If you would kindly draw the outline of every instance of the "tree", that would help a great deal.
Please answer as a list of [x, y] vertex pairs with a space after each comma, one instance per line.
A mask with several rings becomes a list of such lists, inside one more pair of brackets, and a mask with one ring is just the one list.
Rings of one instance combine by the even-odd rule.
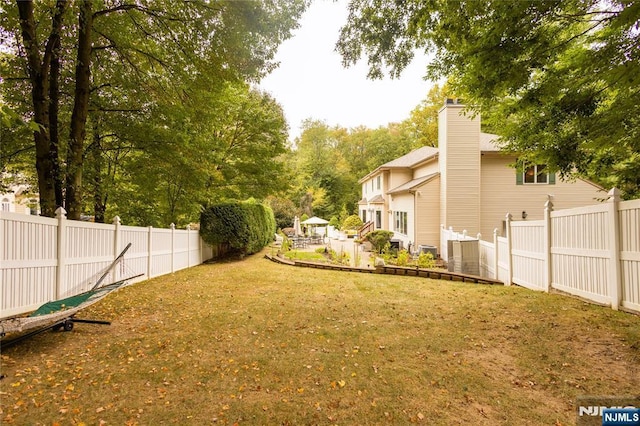
[[451, 2], [446, 0], [389, 2], [381, 0], [351, 0], [349, 22], [342, 28], [337, 47], [346, 65], [354, 63], [365, 53], [368, 57], [371, 77], [379, 77], [386, 72], [396, 76], [411, 60], [414, 49], [423, 49], [436, 55], [426, 74], [433, 79], [449, 77], [451, 88], [476, 110], [483, 113], [493, 127], [499, 128], [505, 148], [520, 153], [521, 162], [545, 163], [566, 177], [577, 175], [589, 177], [605, 185], [616, 184], [629, 197], [640, 195], [640, 118], [640, 54], [640, 3], [617, 0], [605, 2], [596, 0], [498, 1]]
[[447, 97], [451, 97], [450, 91], [447, 85], [440, 86], [436, 83], [430, 90], [426, 98], [415, 108], [411, 112], [409, 117], [401, 123], [404, 131], [409, 134], [414, 143], [414, 148], [425, 146], [438, 147], [438, 116], [439, 110], [443, 107], [444, 101]]
[[[38, 187], [43, 215], [52, 216], [57, 206], [65, 205], [70, 218], [78, 218], [83, 209], [83, 175], [87, 153], [87, 141], [95, 142], [104, 139], [88, 134], [94, 129], [110, 129], [109, 119], [96, 120], [101, 126], [87, 125], [91, 119], [90, 112], [100, 99], [111, 104], [117, 99], [125, 109], [148, 112], [157, 100], [179, 106], [198, 87], [208, 87], [210, 91], [221, 90], [228, 81], [255, 81], [274, 67], [272, 60], [277, 46], [289, 36], [306, 4], [305, 0], [257, 2], [220, 1], [213, 4], [205, 1], [184, 2], [167, 8], [165, 2], [127, 3], [110, 0], [70, 2], [59, 0], [54, 4], [47, 2], [17, 1], [15, 8], [7, 7], [0, 11], [0, 30], [9, 42], [5, 46], [11, 50], [10, 64], [2, 68], [14, 73], [3, 80], [3, 86], [9, 84], [14, 96], [6, 101], [18, 106], [38, 127], [33, 133], [35, 150], [34, 163], [38, 173]], [[30, 92], [30, 109], [20, 106], [26, 91]], [[58, 136], [63, 128], [69, 133], [65, 143], [58, 143]], [[23, 69], [27, 71], [28, 85], [23, 84]], [[75, 73], [69, 71], [75, 63]], [[92, 154], [100, 153], [99, 146]]]

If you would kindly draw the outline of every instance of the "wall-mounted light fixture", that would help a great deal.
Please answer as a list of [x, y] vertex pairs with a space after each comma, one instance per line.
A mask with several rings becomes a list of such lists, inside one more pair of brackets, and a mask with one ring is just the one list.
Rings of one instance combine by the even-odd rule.
[[521, 216], [523, 220], [527, 218], [528, 215], [526, 211], [522, 211], [522, 215]]

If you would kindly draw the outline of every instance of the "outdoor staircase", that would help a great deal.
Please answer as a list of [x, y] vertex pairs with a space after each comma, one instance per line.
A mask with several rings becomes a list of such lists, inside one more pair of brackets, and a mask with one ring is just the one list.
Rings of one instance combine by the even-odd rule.
[[365, 223], [358, 229], [357, 238], [360, 240], [368, 233], [375, 230], [374, 222], [373, 221], [369, 221]]

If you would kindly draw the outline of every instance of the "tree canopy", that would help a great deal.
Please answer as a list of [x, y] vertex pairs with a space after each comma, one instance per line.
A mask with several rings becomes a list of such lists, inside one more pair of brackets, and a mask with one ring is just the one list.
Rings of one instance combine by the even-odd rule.
[[417, 1], [351, 0], [349, 8], [349, 21], [342, 29], [337, 47], [346, 65], [353, 64], [364, 55], [368, 57], [370, 77], [377, 78], [387, 72], [396, 77], [410, 61], [416, 49], [422, 49], [435, 55], [426, 75], [435, 80], [447, 77], [452, 89], [474, 109], [482, 113], [491, 126], [499, 128], [505, 148], [519, 153], [521, 163], [545, 163], [566, 177], [578, 175], [589, 178], [607, 187], [618, 186], [627, 198], [640, 195], [640, 2], [618, 0], [604, 1], [594, 0], [451, 1], [445, 0]]
[[2, 171], [11, 170], [13, 165], [30, 163], [32, 172], [19, 165], [20, 172], [34, 177], [43, 215], [52, 216], [58, 206], [64, 206], [72, 220], [92, 211], [98, 221], [109, 207], [113, 213], [137, 210], [136, 216], [155, 224], [178, 219], [197, 219], [194, 204], [235, 196], [262, 196], [277, 184], [277, 163], [271, 164], [285, 149], [287, 127], [281, 109], [271, 97], [250, 87], [273, 68], [275, 49], [290, 35], [307, 4], [306, 0], [187, 2], [175, 3], [156, 0], [142, 3], [110, 0], [59, 1], [53, 2], [18, 1], [0, 9], [0, 31], [4, 41], [1, 56], [3, 125], [10, 122], [10, 129], [2, 134]]

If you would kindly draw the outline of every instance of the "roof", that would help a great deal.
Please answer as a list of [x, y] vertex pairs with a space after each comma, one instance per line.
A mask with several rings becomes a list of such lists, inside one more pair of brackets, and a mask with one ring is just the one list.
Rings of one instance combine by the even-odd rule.
[[378, 168], [410, 168], [428, 159], [437, 155], [439, 151], [438, 148], [428, 146], [424, 146], [382, 165]]
[[388, 194], [394, 194], [413, 190], [436, 177], [439, 176], [439, 173], [434, 173], [429, 175], [414, 179], [406, 183], [399, 186], [388, 191]]
[[498, 143], [500, 136], [494, 134], [484, 133], [480, 133], [480, 139], [479, 143], [481, 152], [496, 152], [501, 151], [500, 147]]
[[383, 204], [385, 203], [385, 199], [380, 195], [377, 195], [367, 202], [370, 204]]
[[[439, 149], [435, 147], [423, 146], [407, 154], [397, 158], [380, 166], [359, 180], [359, 184], [364, 182], [381, 171], [396, 168], [413, 168], [426, 161], [437, 157], [439, 153]], [[493, 134], [480, 132], [479, 148], [481, 152], [500, 152], [501, 150], [498, 143], [500, 136]]]
[[380, 166], [359, 180], [359, 184], [365, 181], [382, 170], [394, 168], [411, 168], [416, 166], [421, 163], [433, 158], [437, 157], [439, 151], [438, 148], [427, 146], [423, 146], [423, 147], [416, 149], [405, 155], [397, 158]]

